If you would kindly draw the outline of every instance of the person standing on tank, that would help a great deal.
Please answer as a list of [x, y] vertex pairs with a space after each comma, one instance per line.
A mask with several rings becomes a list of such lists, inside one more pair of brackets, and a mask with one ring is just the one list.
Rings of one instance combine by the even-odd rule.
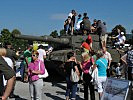
[[72, 10], [69, 14], [68, 16], [72, 17], [71, 18], [71, 33], [69, 34], [73, 35], [74, 31], [74, 28], [76, 17], [77, 14], [75, 10]]

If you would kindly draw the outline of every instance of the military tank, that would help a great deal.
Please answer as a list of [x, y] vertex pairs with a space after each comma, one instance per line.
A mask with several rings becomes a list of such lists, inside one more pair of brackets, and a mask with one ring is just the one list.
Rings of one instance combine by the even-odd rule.
[[[54, 49], [47, 58], [45, 62], [46, 68], [49, 70], [53, 70], [55, 71], [62, 76], [64, 76], [63, 67], [64, 62], [67, 60], [67, 53], [71, 51], [75, 51], [77, 56], [76, 55], [77, 59], [77, 60], [81, 60], [81, 54], [80, 49], [79, 51], [81, 45], [83, 41], [87, 39], [87, 36], [78, 35], [74, 36], [76, 35], [70, 36], [62, 36], [55, 38], [54, 38], [51, 36], [42, 36], [44, 37], [38, 36], [22, 35], [14, 35], [15, 38], [19, 39], [23, 39], [33, 41], [42, 41], [54, 44]], [[107, 51], [110, 52], [113, 60], [112, 59], [112, 64], [119, 62], [120, 60], [121, 55], [123, 55], [123, 54], [119, 52], [115, 49], [109, 48], [107, 48]], [[100, 49], [99, 42], [99, 36], [95, 34], [90, 34], [92, 38], [93, 42], [92, 45], [93, 49], [97, 51], [98, 50]], [[111, 43], [111, 41], [108, 40], [107, 43], [108, 47]]]

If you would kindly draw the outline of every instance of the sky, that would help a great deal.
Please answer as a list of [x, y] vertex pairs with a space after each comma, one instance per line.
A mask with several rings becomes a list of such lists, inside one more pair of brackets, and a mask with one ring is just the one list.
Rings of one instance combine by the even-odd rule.
[[133, 8], [132, 3], [133, 5], [133, 0], [50, 0], [4, 0], [0, 0], [0, 31], [3, 29], [9, 29], [10, 32], [14, 29], [18, 29], [21, 33], [21, 34], [34, 35], [41, 36], [45, 35], [49, 35], [52, 31], [57, 30], [59, 34], [60, 29], [63, 29], [64, 21], [67, 17], [70, 11], [73, 9], [79, 14], [83, 14], [84, 12], [88, 13], [88, 17], [89, 17], [92, 24], [94, 19], [101, 19], [101, 20], [106, 22], [108, 31], [109, 33], [115, 26], [120, 24], [126, 28], [128, 34], [129, 33], [130, 33], [133, 28]]

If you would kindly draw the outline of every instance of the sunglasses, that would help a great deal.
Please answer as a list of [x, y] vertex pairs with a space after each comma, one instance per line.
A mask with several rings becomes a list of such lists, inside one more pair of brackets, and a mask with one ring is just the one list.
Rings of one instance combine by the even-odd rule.
[[32, 55], [32, 57], [37, 57], [37, 55]]

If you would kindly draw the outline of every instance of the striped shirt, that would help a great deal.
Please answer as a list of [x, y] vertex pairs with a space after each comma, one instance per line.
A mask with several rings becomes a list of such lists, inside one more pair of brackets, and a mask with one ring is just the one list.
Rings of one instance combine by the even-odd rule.
[[127, 56], [126, 60], [129, 67], [133, 67], [133, 50], [131, 50], [127, 52]]

